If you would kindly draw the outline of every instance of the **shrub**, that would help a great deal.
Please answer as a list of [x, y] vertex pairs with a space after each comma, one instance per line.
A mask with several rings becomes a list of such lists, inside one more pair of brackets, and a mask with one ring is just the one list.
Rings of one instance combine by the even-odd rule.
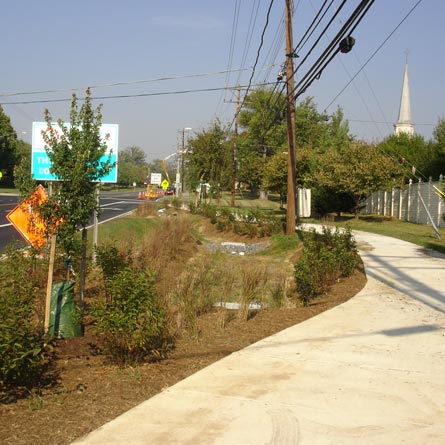
[[21, 386], [30, 387], [36, 384], [41, 378], [48, 362], [50, 347], [46, 341], [43, 331], [43, 325], [36, 313], [38, 298], [38, 290], [34, 283], [32, 269], [33, 257], [24, 255], [22, 251], [9, 247], [7, 251], [5, 257], [0, 263], [0, 280], [2, 284], [0, 288], [0, 383], [7, 386]]
[[96, 328], [103, 337], [106, 351], [115, 363], [121, 366], [138, 364], [150, 355], [157, 357], [163, 353], [168, 337], [166, 333], [166, 318], [158, 297], [154, 291], [154, 278], [152, 274], [128, 266], [108, 279], [107, 283], [109, 300], [103, 299], [92, 305], [91, 311], [95, 319]]
[[303, 255], [295, 265], [295, 269], [296, 289], [303, 304], [307, 305], [311, 299], [327, 291], [330, 285], [340, 277], [346, 277], [351, 275], [357, 266], [359, 258], [357, 253], [356, 244], [350, 229], [340, 232], [337, 227], [334, 231], [324, 226], [322, 232], [319, 234], [313, 231], [305, 235], [304, 242]]
[[196, 203], [190, 202], [189, 205], [189, 209], [191, 214], [198, 214], [198, 207], [194, 204]]
[[120, 252], [116, 246], [112, 244], [105, 244], [96, 248], [97, 263], [101, 269], [105, 279], [107, 280], [118, 273], [122, 270], [128, 265], [128, 261], [129, 255], [125, 255], [124, 253]]
[[218, 219], [216, 223], [216, 229], [221, 232], [223, 232], [225, 230], [226, 226], [226, 222], [224, 220], [220, 219]]

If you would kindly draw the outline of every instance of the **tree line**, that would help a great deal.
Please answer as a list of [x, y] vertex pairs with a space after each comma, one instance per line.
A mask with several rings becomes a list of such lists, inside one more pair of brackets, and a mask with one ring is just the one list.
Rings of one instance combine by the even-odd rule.
[[[331, 212], [357, 212], [366, 196], [376, 189], [389, 190], [395, 187], [402, 187], [411, 178], [436, 179], [445, 172], [445, 119], [439, 119], [430, 141], [419, 135], [390, 135], [377, 144], [360, 140], [351, 133], [341, 107], [331, 114], [319, 111], [313, 98], [309, 97], [296, 105], [296, 167], [298, 187], [310, 188], [315, 211], [321, 215]], [[255, 90], [247, 96], [239, 116], [239, 134], [235, 137], [233, 129], [216, 120], [205, 129], [195, 133], [189, 138], [184, 156], [184, 179], [187, 189], [194, 190], [202, 180], [210, 185], [214, 193], [232, 189], [234, 178], [236, 187], [266, 197], [268, 193], [278, 194], [282, 202], [286, 203], [287, 183], [287, 149], [285, 96], [266, 88]], [[5, 186], [33, 183], [30, 177], [31, 146], [19, 138], [0, 106], [0, 170], [2, 174], [1, 184]], [[118, 185], [142, 184], [148, 181], [150, 172], [163, 172], [162, 160], [157, 159], [148, 164], [143, 148], [132, 145], [119, 152], [118, 169]], [[176, 166], [171, 162], [166, 164], [170, 178], [175, 177]]]

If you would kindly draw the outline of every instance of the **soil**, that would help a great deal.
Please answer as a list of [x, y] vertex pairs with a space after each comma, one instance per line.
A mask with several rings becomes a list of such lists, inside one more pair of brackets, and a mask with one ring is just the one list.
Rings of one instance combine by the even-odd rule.
[[[201, 316], [199, 320], [199, 334], [197, 338], [184, 332], [177, 340], [174, 348], [164, 359], [132, 368], [120, 369], [108, 363], [106, 358], [97, 347], [98, 342], [91, 327], [87, 326], [83, 337], [61, 340], [57, 341], [54, 374], [57, 378], [51, 384], [25, 397], [14, 397], [0, 405], [1, 420], [0, 433], [0, 443], [11, 445], [27, 444], [40, 445], [61, 445], [68, 444], [116, 417], [159, 392], [216, 361], [230, 354], [279, 331], [303, 321], [348, 300], [364, 287], [366, 280], [363, 270], [357, 270], [354, 275], [335, 284], [328, 293], [314, 300], [306, 308], [297, 301], [287, 301], [285, 307], [263, 309], [252, 314], [246, 322], [224, 309], [216, 308], [211, 312]], [[211, 226], [204, 224], [200, 231], [208, 239], [214, 241], [246, 241], [233, 235], [217, 233]], [[264, 256], [263, 261], [268, 262], [271, 257]], [[201, 244], [198, 249], [206, 249]]]

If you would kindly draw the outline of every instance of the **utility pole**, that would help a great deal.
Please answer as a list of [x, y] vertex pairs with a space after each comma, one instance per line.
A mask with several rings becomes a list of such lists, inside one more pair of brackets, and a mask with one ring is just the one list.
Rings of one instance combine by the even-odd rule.
[[287, 108], [287, 126], [288, 148], [288, 171], [287, 192], [286, 235], [294, 234], [297, 221], [296, 208], [296, 168], [295, 147], [296, 143], [295, 126], [295, 107], [293, 95], [294, 85], [294, 65], [293, 60], [295, 56], [293, 46], [292, 19], [292, 0], [285, 0], [285, 20], [286, 42], [286, 66]]
[[181, 193], [184, 193], [184, 161], [185, 141], [185, 128], [183, 128], [182, 131], [182, 141], [181, 160]]
[[[236, 184], [237, 162], [237, 150], [238, 128], [239, 124], [240, 102], [240, 93], [241, 89], [238, 83], [236, 106], [235, 113], [235, 122], [233, 140], [233, 148], [232, 157], [233, 165], [231, 183], [231, 207], [235, 207]], [[231, 101], [225, 101], [223, 102], [230, 103], [234, 103]]]
[[181, 193], [184, 193], [185, 189], [184, 174], [184, 167], [185, 161], [184, 163], [185, 147], [185, 132], [193, 129], [190, 127], [185, 127], [183, 128], [182, 129], [182, 141], [181, 160]]

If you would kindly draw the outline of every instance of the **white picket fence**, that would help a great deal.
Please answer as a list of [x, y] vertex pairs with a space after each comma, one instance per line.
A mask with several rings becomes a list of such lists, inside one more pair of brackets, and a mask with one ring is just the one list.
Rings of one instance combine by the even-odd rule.
[[442, 191], [443, 187], [441, 181], [433, 182], [434, 181], [413, 183], [411, 179], [404, 190], [397, 188], [390, 192], [382, 191], [377, 191], [371, 194], [366, 201], [366, 205], [361, 213], [382, 215], [394, 217], [398, 219], [415, 223], [432, 225], [431, 220], [437, 227], [445, 227], [445, 222], [443, 218], [445, 211], [445, 204], [434, 187], [435, 186]]

